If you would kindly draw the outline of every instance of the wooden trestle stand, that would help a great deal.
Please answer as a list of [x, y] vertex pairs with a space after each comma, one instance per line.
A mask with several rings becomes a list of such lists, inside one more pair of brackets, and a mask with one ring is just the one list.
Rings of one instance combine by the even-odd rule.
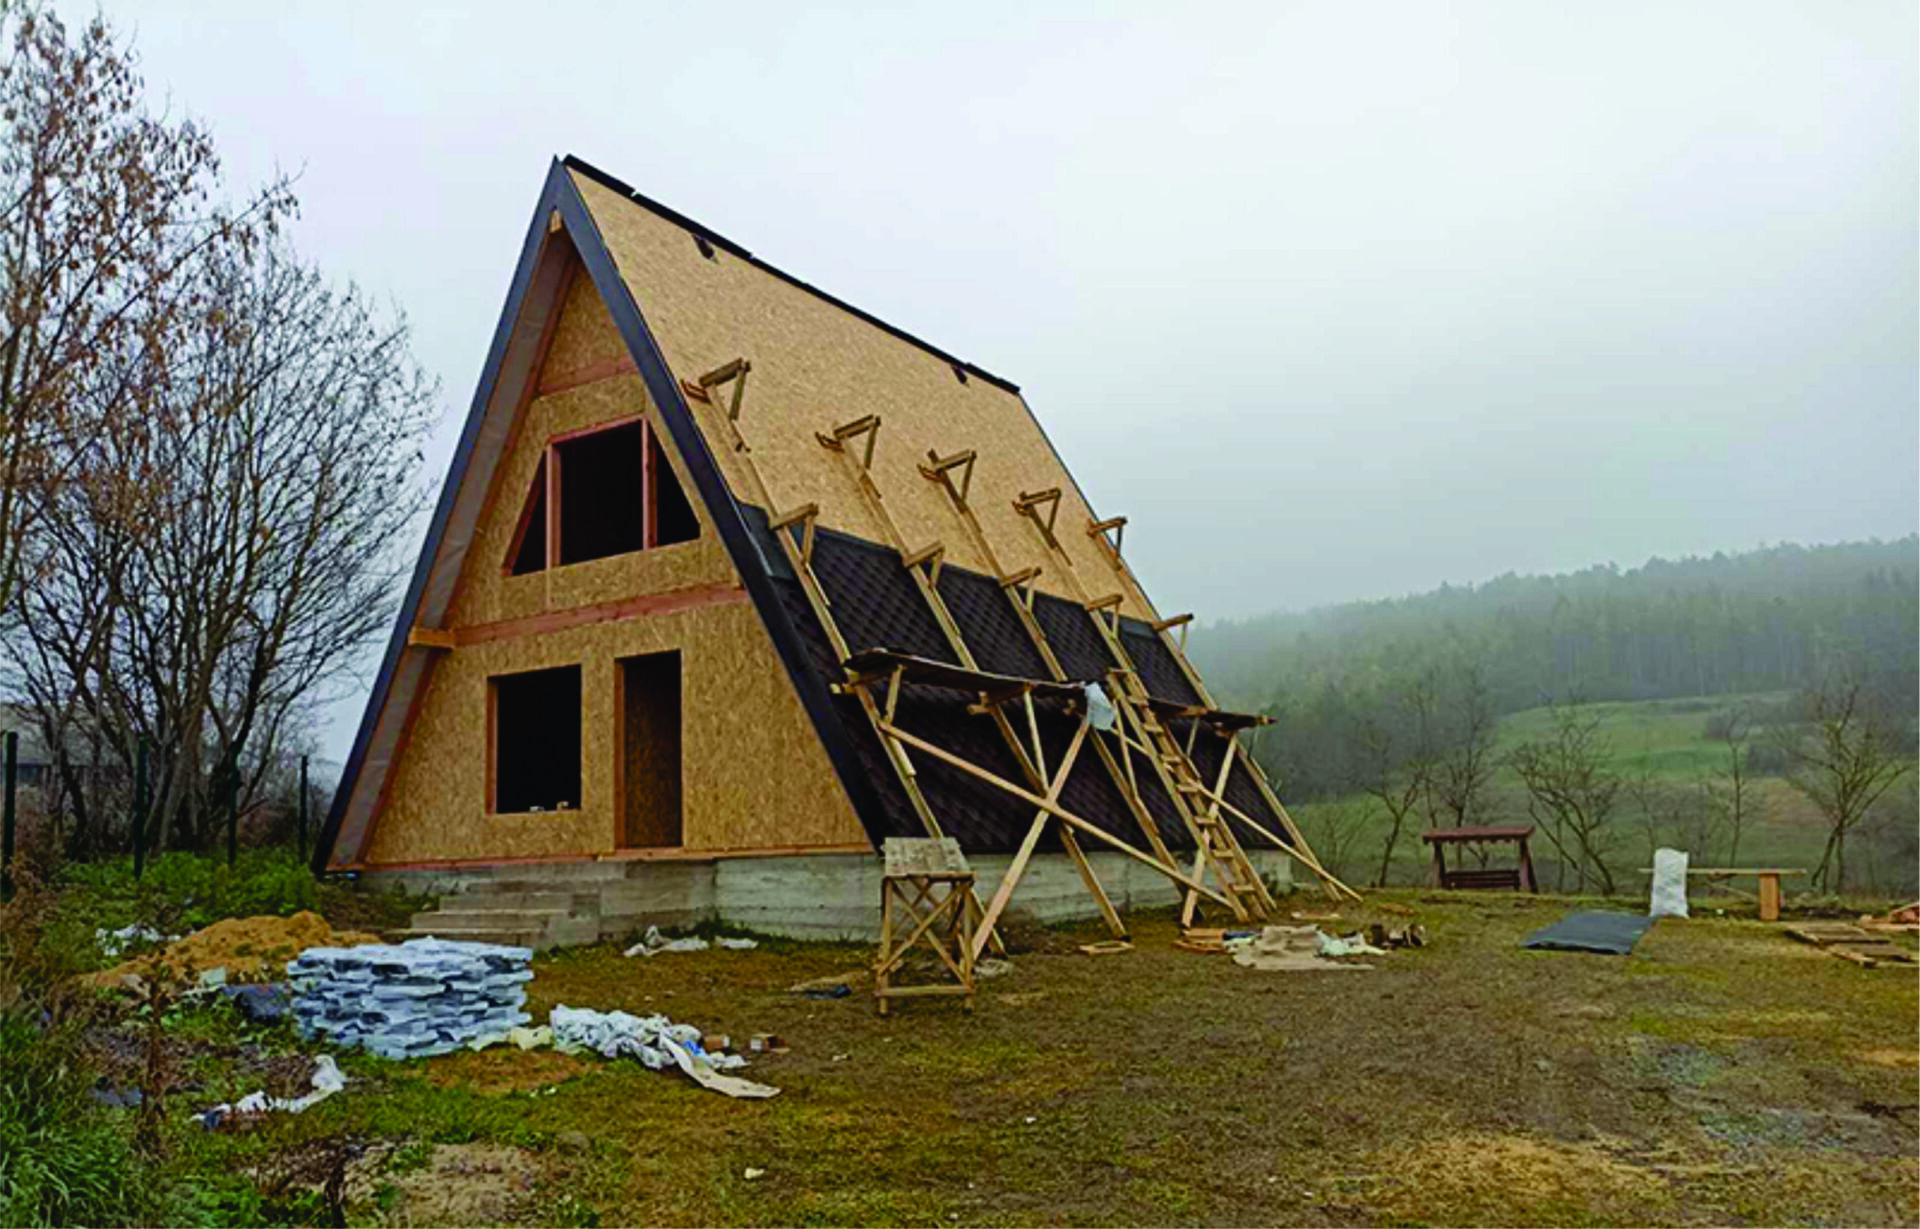
[[[964, 1010], [971, 1012], [975, 999], [975, 916], [974, 877], [955, 839], [889, 838], [884, 842], [880, 941], [875, 966], [875, 995], [878, 1014], [886, 1016], [893, 998], [962, 995]], [[904, 962], [917, 946], [932, 952], [954, 981], [907, 985], [894, 984]]]

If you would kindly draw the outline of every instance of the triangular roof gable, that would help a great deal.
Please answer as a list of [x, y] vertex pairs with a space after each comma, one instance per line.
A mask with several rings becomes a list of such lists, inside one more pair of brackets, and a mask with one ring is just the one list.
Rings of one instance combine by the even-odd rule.
[[[433, 666], [429, 650], [409, 645], [412, 628], [440, 626], [451, 605], [476, 525], [487, 506], [497, 465], [532, 389], [544, 343], [560, 311], [569, 261], [577, 255], [618, 329], [626, 348], [714, 526], [757, 610], [852, 803], [870, 834], [886, 830], [879, 798], [849, 742], [826, 682], [807, 662], [808, 651], [775, 590], [761, 552], [631, 293], [567, 169], [558, 159], [549, 170], [472, 404], [314, 856], [316, 872], [355, 860], [371, 832], [371, 824], [405, 738], [405, 728]], [[334, 857], [343, 841], [354, 856]]]

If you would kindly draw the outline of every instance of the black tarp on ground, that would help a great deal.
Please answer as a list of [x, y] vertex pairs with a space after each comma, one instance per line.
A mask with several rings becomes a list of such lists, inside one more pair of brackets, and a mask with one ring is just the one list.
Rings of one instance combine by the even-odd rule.
[[1652, 924], [1652, 918], [1643, 915], [1596, 911], [1572, 914], [1547, 927], [1528, 936], [1520, 945], [1524, 948], [1591, 952], [1620, 955], [1629, 954]]

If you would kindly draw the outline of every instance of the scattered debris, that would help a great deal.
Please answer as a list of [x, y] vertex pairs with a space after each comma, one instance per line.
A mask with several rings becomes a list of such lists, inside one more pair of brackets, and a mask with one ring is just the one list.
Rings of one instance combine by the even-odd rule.
[[1881, 916], [1863, 915], [1860, 919], [1859, 926], [1870, 931], [1920, 933], [1920, 901], [1913, 904], [1890, 910], [1887, 914]]
[[720, 947], [732, 950], [747, 950], [759, 947], [757, 941], [751, 938], [740, 937], [721, 936], [714, 941]]
[[273, 1024], [285, 1019], [291, 1004], [287, 986], [283, 982], [259, 985], [220, 986], [221, 993], [231, 1001], [242, 1016], [252, 1023]]
[[591, 1050], [609, 1058], [631, 1056], [653, 1071], [674, 1065], [701, 1086], [738, 1098], [763, 1098], [777, 1095], [780, 1089], [724, 1074], [720, 1072], [745, 1066], [746, 1060], [736, 1055], [710, 1054], [699, 1043], [700, 1031], [694, 1026], [674, 1023], [665, 1016], [638, 1017], [618, 1011], [604, 1013], [588, 1009], [573, 1009], [563, 1005], [554, 1007], [550, 1020], [556, 1046], [564, 1052]]
[[1425, 947], [1428, 939], [1424, 926], [1416, 924], [1405, 927], [1389, 927], [1375, 922], [1363, 930], [1367, 942], [1377, 948], [1386, 949]]
[[313, 1091], [294, 1099], [270, 1097], [263, 1091], [252, 1092], [236, 1103], [222, 1103], [192, 1117], [207, 1130], [221, 1129], [232, 1117], [258, 1115], [270, 1112], [300, 1113], [344, 1088], [346, 1080], [331, 1055], [323, 1054], [316, 1059], [312, 1080]]
[[1231, 944], [1236, 965], [1263, 971], [1306, 971], [1330, 969], [1367, 969], [1373, 966], [1365, 964], [1344, 963], [1323, 956], [1323, 945], [1329, 938], [1312, 926], [1275, 926], [1265, 927], [1257, 937], [1237, 939]]
[[994, 958], [987, 958], [975, 961], [973, 971], [976, 978], [983, 979], [1006, 976], [1013, 971], [1013, 965], [1009, 960]]
[[223, 920], [120, 965], [85, 978], [88, 984], [110, 988], [140, 985], [127, 979], [146, 979], [163, 970], [176, 980], [218, 968], [226, 970], [228, 980], [247, 983], [275, 980], [284, 974], [286, 962], [311, 947], [342, 948], [382, 942], [379, 936], [360, 932], [336, 932], [317, 913], [303, 911], [286, 918], [266, 916]]
[[1131, 942], [1123, 940], [1108, 940], [1079, 945], [1077, 949], [1081, 954], [1092, 956], [1119, 954], [1133, 951], [1133, 946]]
[[749, 1041], [749, 1051], [753, 1053], [766, 1054], [783, 1054], [789, 1052], [789, 1046], [784, 1038], [776, 1034], [754, 1034]]
[[640, 956], [649, 957], [660, 954], [705, 951], [711, 946], [706, 939], [691, 937], [669, 940], [664, 937], [657, 926], [650, 926], [641, 941], [626, 949], [624, 955], [628, 957]]
[[747, 1167], [743, 1171], [743, 1178], [748, 1181], [754, 1181], [763, 1177], [767, 1173], [764, 1168]]
[[870, 976], [870, 970], [861, 969], [828, 975], [796, 983], [789, 987], [789, 992], [813, 998], [838, 998], [847, 997], [853, 987], [864, 984]]
[[309, 949], [287, 967], [295, 995], [293, 1009], [301, 1036], [322, 1035], [337, 1044], [362, 1047], [384, 1058], [405, 1059], [446, 1054], [484, 1038], [504, 1041], [513, 1027], [529, 1024], [524, 983], [532, 979], [529, 948], [421, 938], [394, 945]]
[[165, 935], [153, 928], [138, 924], [134, 924], [115, 930], [100, 928], [95, 931], [96, 943], [104, 955], [113, 958], [129, 947], [144, 943], [171, 942], [180, 939], [178, 935]]
[[1229, 932], [1219, 928], [1196, 928], [1190, 927], [1183, 930], [1182, 938], [1172, 944], [1177, 949], [1202, 954], [1224, 954], [1226, 950], [1226, 942]]
[[1314, 933], [1319, 955], [1331, 958], [1358, 956], [1385, 955], [1385, 951], [1368, 943], [1358, 935], [1346, 938], [1328, 935], [1315, 929]]
[[1836, 957], [1850, 961], [1866, 968], [1875, 968], [1884, 965], [1912, 965], [1918, 962], [1914, 954], [1895, 944], [1883, 934], [1845, 923], [1804, 922], [1786, 928], [1786, 933], [1793, 938], [1816, 946]]
[[1290, 916], [1293, 920], [1300, 921], [1316, 922], [1337, 921], [1341, 920], [1341, 914], [1336, 911], [1291, 911]]

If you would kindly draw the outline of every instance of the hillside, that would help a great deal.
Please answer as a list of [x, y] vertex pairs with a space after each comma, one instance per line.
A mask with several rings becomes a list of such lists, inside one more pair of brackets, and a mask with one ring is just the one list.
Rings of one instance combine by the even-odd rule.
[[1920, 641], [1920, 536], [1806, 547], [1787, 544], [1704, 558], [1655, 559], [1627, 571], [1610, 564], [1548, 576], [1505, 575], [1477, 584], [1448, 586], [1413, 596], [1202, 625], [1194, 630], [1189, 653], [1223, 697], [1238, 705], [1263, 706], [1300, 691], [1467, 656], [1483, 663], [1498, 712], [1514, 712], [1573, 694], [1587, 700], [1634, 700], [1786, 690], [1806, 686], [1837, 660], [1862, 662], [1891, 689], [1914, 694]]

